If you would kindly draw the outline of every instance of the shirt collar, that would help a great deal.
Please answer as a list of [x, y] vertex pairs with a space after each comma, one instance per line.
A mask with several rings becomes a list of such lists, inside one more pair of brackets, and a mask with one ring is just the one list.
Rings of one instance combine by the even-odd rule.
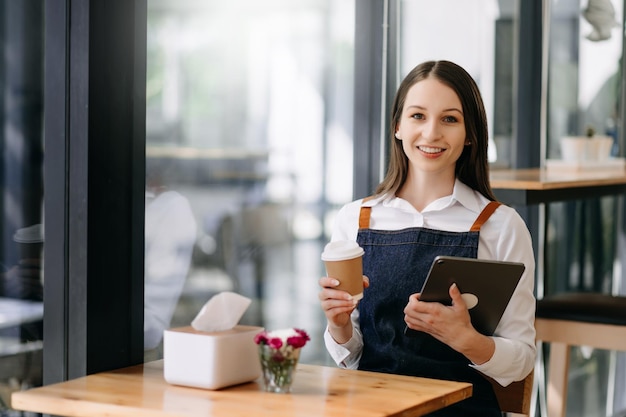
[[479, 198], [476, 191], [460, 181], [459, 179], [455, 179], [455, 184], [453, 189], [452, 198], [464, 206], [464, 207], [477, 213], [480, 213], [481, 209]]
[[[452, 205], [456, 202], [477, 213], [480, 213], [481, 209], [480, 200], [477, 194], [477, 192], [456, 178], [452, 194], [448, 205]], [[386, 206], [398, 206], [398, 200], [395, 194], [387, 193], [387, 194], [376, 196], [363, 203], [362, 205], [368, 207], [372, 207], [378, 204], [382, 204]]]

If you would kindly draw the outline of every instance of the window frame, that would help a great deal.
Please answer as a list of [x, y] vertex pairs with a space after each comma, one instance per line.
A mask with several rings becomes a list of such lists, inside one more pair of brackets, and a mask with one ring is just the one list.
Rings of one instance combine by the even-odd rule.
[[44, 117], [44, 143], [45, 149], [44, 184], [45, 226], [46, 244], [44, 248], [44, 345], [43, 383], [48, 384], [102, 371], [141, 363], [143, 359], [143, 286], [145, 147], [145, 65], [147, 0], [93, 0], [78, 2], [67, 0], [50, 0], [45, 2]]

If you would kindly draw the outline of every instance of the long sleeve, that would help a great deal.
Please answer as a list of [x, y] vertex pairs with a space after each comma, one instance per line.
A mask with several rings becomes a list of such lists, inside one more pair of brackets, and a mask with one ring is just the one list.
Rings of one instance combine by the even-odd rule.
[[534, 320], [535, 312], [534, 281], [535, 265], [530, 234], [525, 224], [520, 217], [511, 215], [505, 224], [500, 227], [508, 233], [501, 233], [495, 248], [496, 252], [493, 257], [499, 260], [525, 263], [526, 269], [503, 315], [494, 335], [496, 346], [495, 353], [489, 361], [474, 368], [498, 381], [503, 387], [514, 381], [523, 379], [534, 368], [536, 353]]
[[357, 369], [363, 348], [363, 338], [359, 326], [358, 311], [356, 308], [351, 315], [351, 319], [353, 327], [353, 333], [350, 340], [344, 344], [338, 344], [332, 337], [327, 327], [324, 334], [324, 339], [326, 348], [332, 358], [338, 366], [349, 369]]

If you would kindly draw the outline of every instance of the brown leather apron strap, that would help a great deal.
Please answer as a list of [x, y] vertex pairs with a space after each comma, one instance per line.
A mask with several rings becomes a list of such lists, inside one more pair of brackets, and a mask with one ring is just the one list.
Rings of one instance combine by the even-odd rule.
[[500, 202], [495, 201], [491, 201], [482, 211], [479, 215], [470, 229], [470, 231], [479, 231], [481, 227], [490, 217], [501, 204]]
[[[479, 231], [482, 226], [502, 203], [495, 201], [491, 201], [482, 211], [477, 218], [471, 227], [469, 231]], [[367, 229], [370, 227], [370, 223], [371, 211], [372, 207], [365, 206], [361, 206], [359, 216], [359, 229]], [[363, 203], [373, 198], [373, 196], [370, 196], [363, 199]]]
[[[370, 221], [371, 211], [372, 207], [361, 206], [360, 210], [359, 219], [359, 229], [369, 229], [370, 225]], [[370, 196], [363, 199], [362, 203], [364, 203], [369, 200], [370, 200], [374, 197]]]

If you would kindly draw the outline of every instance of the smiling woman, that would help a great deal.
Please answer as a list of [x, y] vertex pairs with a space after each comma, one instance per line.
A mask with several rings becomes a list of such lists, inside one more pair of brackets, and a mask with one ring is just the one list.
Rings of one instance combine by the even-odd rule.
[[[339, 366], [381, 372], [473, 382], [473, 397], [432, 415], [443, 416], [502, 416], [492, 384], [485, 375], [503, 386], [525, 379], [533, 369], [535, 361], [534, 298], [534, 258], [530, 235], [523, 220], [516, 211], [495, 201], [488, 179], [487, 128], [484, 106], [476, 83], [463, 68], [449, 61], [427, 61], [412, 69], [398, 87], [391, 112], [392, 120], [389, 135], [392, 145], [388, 172], [373, 196], [346, 204], [338, 214], [332, 240], [354, 240], [364, 249], [363, 262], [364, 285], [363, 298], [358, 301], [347, 292], [338, 288], [338, 280], [328, 277], [321, 277], [319, 298], [328, 323], [325, 338], [327, 350]], [[449, 287], [452, 305], [420, 300], [420, 293], [431, 265], [437, 256], [450, 256], [514, 262], [525, 265], [525, 270], [493, 335], [484, 335], [472, 325], [466, 303], [455, 283]], [[415, 330], [410, 338], [404, 333], [407, 328]], [[505, 238], [501, 233], [502, 229], [509, 231]]]

